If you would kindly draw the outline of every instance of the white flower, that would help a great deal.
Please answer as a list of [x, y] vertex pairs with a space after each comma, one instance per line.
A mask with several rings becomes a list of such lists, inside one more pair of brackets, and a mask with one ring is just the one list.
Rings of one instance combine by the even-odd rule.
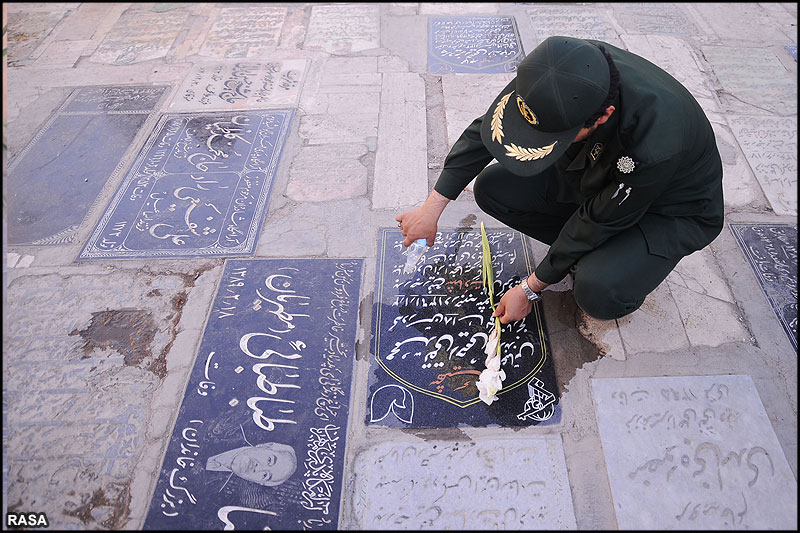
[[489, 357], [497, 353], [499, 338], [496, 326], [492, 330], [490, 334], [486, 345], [485, 352]]
[[[502, 381], [506, 378], [504, 370], [496, 370], [488, 368], [482, 371], [476, 384], [479, 390], [479, 398], [488, 405], [497, 400], [496, 393], [502, 389]], [[493, 360], [491, 365], [499, 367], [499, 357], [494, 357], [498, 364], [496, 366]]]

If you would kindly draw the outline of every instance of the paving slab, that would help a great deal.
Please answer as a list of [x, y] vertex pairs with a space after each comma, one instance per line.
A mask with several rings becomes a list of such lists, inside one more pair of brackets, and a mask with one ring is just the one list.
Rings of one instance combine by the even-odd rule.
[[661, 35], [665, 34], [686, 37], [695, 35], [699, 33], [698, 29], [691, 19], [683, 10], [680, 4], [661, 3], [651, 4], [632, 3], [627, 5], [613, 5], [613, 16], [625, 30], [626, 33], [637, 34]]
[[[437, 234], [437, 241], [421, 258], [415, 272], [406, 273], [403, 239], [398, 229], [382, 228], [379, 234], [373, 312], [366, 423], [392, 427], [459, 427], [553, 425], [560, 423], [561, 413], [552, 357], [540, 302], [534, 303], [534, 310], [525, 320], [503, 327], [501, 335], [501, 368], [507, 375], [496, 401], [488, 406], [480, 400], [476, 381], [485, 366], [485, 347], [494, 324], [488, 293], [481, 279], [482, 248], [480, 231], [441, 229]], [[497, 299], [533, 269], [531, 256], [522, 234], [508, 229], [487, 229], [493, 264]]]
[[7, 36], [8, 41], [7, 60], [9, 66], [22, 66], [29, 63], [29, 59], [51, 32], [68, 13], [66, 9], [56, 8], [49, 12], [23, 12], [9, 11], [7, 22], [8, 31]]
[[347, 431], [362, 260], [310, 259], [228, 260], [227, 261], [149, 508], [143, 529], [337, 529]]
[[175, 94], [169, 108], [172, 112], [185, 111], [259, 109], [270, 107], [293, 107], [297, 106], [309, 60], [297, 60], [269, 61], [260, 62], [248, 61], [201, 63], [195, 64]]
[[159, 108], [162, 99], [168, 92], [165, 86], [115, 86], [76, 88], [8, 166], [7, 187], [10, 203], [8, 226], [8, 242], [14, 244], [55, 245], [69, 243], [73, 241], [81, 225], [108, 181], [117, 177], [123, 157], [140, 130]]
[[727, 119], [733, 133], [774, 212], [780, 215], [797, 215], [797, 189], [798, 185], [797, 166], [797, 117], [768, 117], [756, 116], [728, 115]]
[[463, 16], [459, 17], [431, 17], [428, 21], [428, 70], [431, 74], [514, 72], [517, 65], [525, 56], [515, 18], [508, 16]]
[[294, 111], [284, 110], [173, 114], [164, 114], [144, 146], [80, 254], [78, 261], [114, 258], [220, 256], [252, 255], [269, 198], [271, 187]]
[[515, 529], [528, 530], [576, 528], [562, 443], [559, 436], [538, 436], [525, 439], [524, 443], [514, 440], [483, 439], [465, 442], [432, 441], [422, 442], [392, 442], [377, 444], [360, 453], [354, 462], [353, 509], [358, 529], [387, 530], [431, 530]]
[[314, 50], [320, 50], [333, 54], [346, 54], [355, 53], [380, 47], [380, 38], [379, 5], [314, 5], [311, 9], [311, 17], [308, 23], [308, 28], [303, 48]]
[[797, 522], [797, 485], [750, 376], [740, 375], [591, 379], [598, 423], [619, 529], [793, 529]]
[[762, 290], [793, 347], [797, 349], [797, 226], [786, 224], [730, 224], [730, 228], [743, 252]]
[[198, 53], [202, 56], [224, 58], [264, 58], [271, 52], [276, 50], [287, 13], [287, 7], [252, 7], [223, 7], [218, 14], [203, 43]]
[[123, 65], [163, 58], [167, 55], [183, 26], [189, 18], [189, 13], [185, 10], [177, 10], [160, 13], [142, 9], [131, 8], [123, 12], [109, 33], [98, 48], [90, 58], [92, 62]]

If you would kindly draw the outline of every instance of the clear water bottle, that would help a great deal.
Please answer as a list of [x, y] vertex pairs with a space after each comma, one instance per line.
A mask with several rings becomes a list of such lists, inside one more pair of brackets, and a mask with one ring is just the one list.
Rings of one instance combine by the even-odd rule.
[[404, 269], [404, 274], [410, 274], [416, 271], [416, 266], [419, 259], [427, 249], [427, 240], [424, 238], [419, 238], [410, 245], [408, 252], [407, 259]]

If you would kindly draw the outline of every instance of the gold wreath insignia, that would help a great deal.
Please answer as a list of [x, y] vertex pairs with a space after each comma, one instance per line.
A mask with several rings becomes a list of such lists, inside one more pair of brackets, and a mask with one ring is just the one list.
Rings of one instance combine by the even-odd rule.
[[520, 112], [523, 117], [527, 121], [532, 125], [538, 125], [538, 120], [536, 116], [521, 97], [518, 94], [516, 98], [518, 106]]
[[503, 145], [507, 150], [506, 155], [514, 158], [520, 161], [529, 161], [543, 158], [550, 154], [557, 143], [556, 141], [550, 145], [538, 148], [530, 148], [520, 147], [512, 143], [509, 145]]
[[510, 97], [513, 92], [502, 97], [498, 103], [494, 112], [491, 123], [492, 139], [502, 144], [502, 138], [504, 134], [502, 128], [502, 120], [505, 107]]

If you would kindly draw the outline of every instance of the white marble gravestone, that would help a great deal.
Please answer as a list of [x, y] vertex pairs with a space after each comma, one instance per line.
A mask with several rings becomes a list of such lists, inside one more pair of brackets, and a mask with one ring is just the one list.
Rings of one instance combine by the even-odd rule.
[[248, 58], [261, 57], [277, 48], [278, 43], [287, 12], [287, 7], [235, 7], [233, 8], [222, 8], [207, 36], [199, 52], [201, 56], [232, 58]]
[[727, 118], [733, 133], [775, 213], [781, 215], [797, 215], [797, 191], [798, 185], [797, 162], [797, 117], [738, 116], [730, 115]]
[[625, 48], [619, 37], [618, 32], [609, 16], [604, 11], [594, 10], [582, 5], [579, 10], [572, 5], [558, 6], [539, 7], [527, 10], [531, 24], [538, 37], [537, 44], [550, 36], [557, 35], [586, 39], [600, 40], [621, 48]]
[[750, 376], [712, 376], [617, 378], [591, 379], [602, 445], [619, 529], [794, 529], [797, 524], [797, 484]]
[[359, 529], [454, 529], [575, 529], [576, 525], [561, 438], [556, 435], [507, 440], [400, 442], [386, 442], [373, 446], [357, 456], [353, 470], [356, 474], [353, 495], [353, 509]]
[[304, 45], [305, 49], [321, 50], [330, 53], [344, 55], [379, 47], [379, 5], [316, 5], [312, 8]]
[[274, 106], [296, 106], [307, 67], [307, 59], [272, 61], [256, 62], [249, 59], [235, 62], [196, 63], [175, 95], [168, 110], [173, 111], [226, 110], [253, 109]]
[[188, 11], [180, 10], [158, 13], [147, 10], [131, 8], [125, 11], [112, 28], [108, 35], [89, 60], [95, 62], [122, 65], [166, 57], [169, 51], [189, 16]]

